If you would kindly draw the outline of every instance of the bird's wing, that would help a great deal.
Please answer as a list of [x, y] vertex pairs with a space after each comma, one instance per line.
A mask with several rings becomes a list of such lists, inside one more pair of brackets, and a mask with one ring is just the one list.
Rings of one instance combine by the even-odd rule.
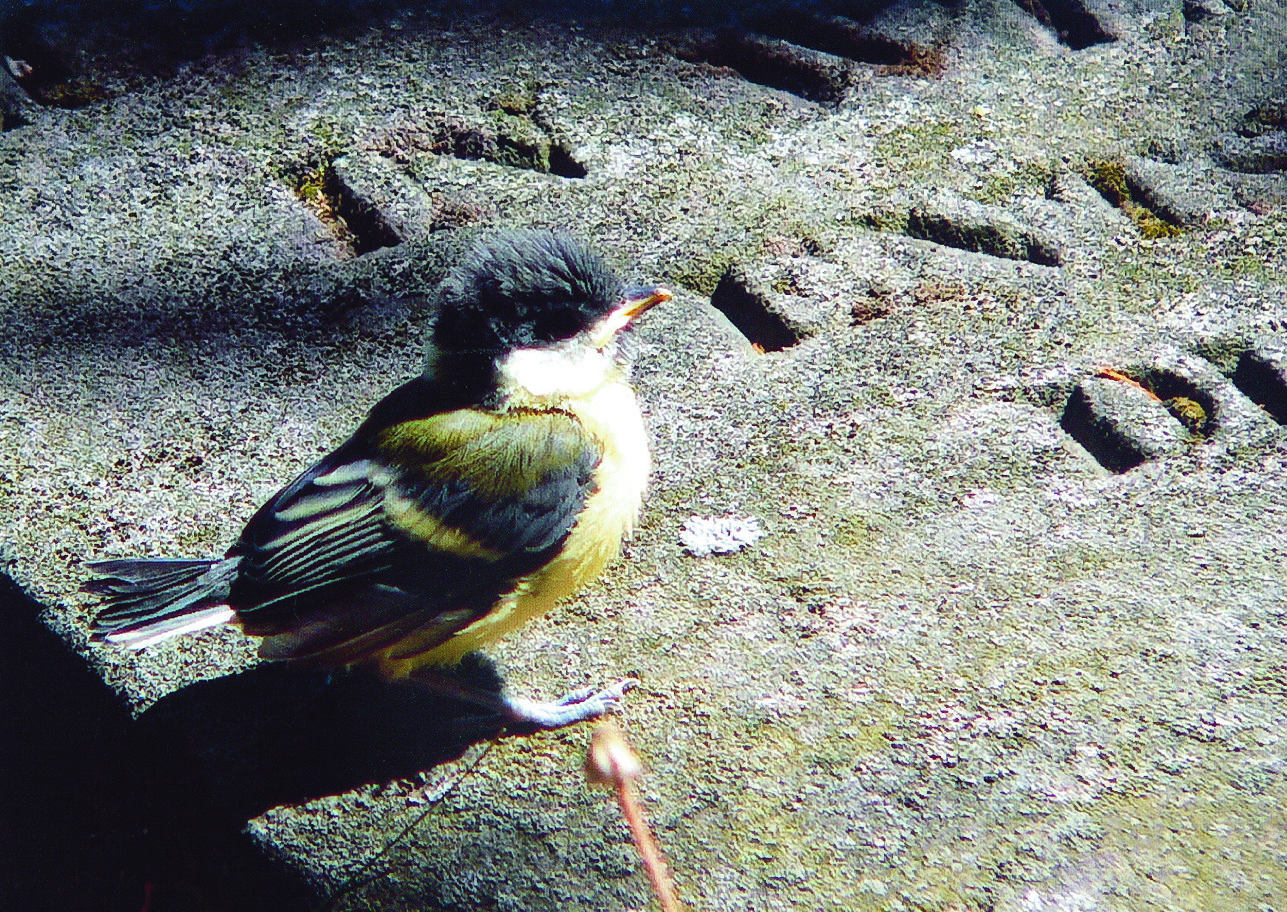
[[562, 546], [592, 490], [601, 450], [577, 420], [564, 412], [486, 412], [459, 410], [401, 422], [348, 444], [298, 478], [258, 512], [230, 553], [241, 556], [240, 572], [229, 599], [247, 631], [267, 637], [261, 652], [275, 658], [314, 656], [334, 662], [356, 662], [414, 633], [418, 648], [431, 649], [482, 616], [523, 577], [547, 563]]

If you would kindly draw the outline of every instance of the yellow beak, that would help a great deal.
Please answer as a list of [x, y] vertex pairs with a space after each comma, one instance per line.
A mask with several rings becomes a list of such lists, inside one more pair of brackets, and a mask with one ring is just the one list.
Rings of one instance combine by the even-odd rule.
[[622, 302], [591, 330], [591, 341], [594, 346], [601, 349], [608, 345], [615, 335], [652, 307], [669, 300], [674, 296], [670, 291], [661, 287], [626, 289]]

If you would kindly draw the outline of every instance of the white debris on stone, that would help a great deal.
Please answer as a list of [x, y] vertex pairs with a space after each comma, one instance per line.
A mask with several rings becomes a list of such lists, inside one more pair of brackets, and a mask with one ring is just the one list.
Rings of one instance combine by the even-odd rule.
[[752, 517], [699, 517], [693, 516], [686, 521], [680, 531], [680, 542], [688, 552], [697, 557], [704, 557], [713, 554], [735, 553], [753, 544], [766, 534], [758, 520]]

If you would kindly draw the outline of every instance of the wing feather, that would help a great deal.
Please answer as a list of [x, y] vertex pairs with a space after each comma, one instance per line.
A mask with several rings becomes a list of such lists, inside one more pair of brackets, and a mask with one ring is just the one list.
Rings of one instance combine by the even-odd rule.
[[359, 661], [403, 641], [423, 651], [443, 642], [485, 614], [524, 577], [551, 559], [563, 545], [594, 486], [593, 475], [602, 451], [574, 417], [560, 412], [488, 413], [464, 410], [404, 421], [378, 433], [360, 434], [295, 480], [258, 512], [230, 553], [242, 559], [229, 599], [247, 631], [267, 637], [262, 652], [273, 657], [321, 656], [328, 660]]

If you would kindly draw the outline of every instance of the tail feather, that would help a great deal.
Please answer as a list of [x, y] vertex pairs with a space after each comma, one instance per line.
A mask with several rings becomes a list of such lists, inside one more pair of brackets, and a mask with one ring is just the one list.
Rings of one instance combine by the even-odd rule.
[[92, 623], [93, 638], [121, 644], [137, 649], [174, 636], [233, 620], [234, 613], [226, 604], [231, 584], [237, 573], [239, 557], [209, 560], [112, 560], [89, 563], [88, 568], [98, 576], [82, 584], [82, 591], [102, 596], [104, 607]]

